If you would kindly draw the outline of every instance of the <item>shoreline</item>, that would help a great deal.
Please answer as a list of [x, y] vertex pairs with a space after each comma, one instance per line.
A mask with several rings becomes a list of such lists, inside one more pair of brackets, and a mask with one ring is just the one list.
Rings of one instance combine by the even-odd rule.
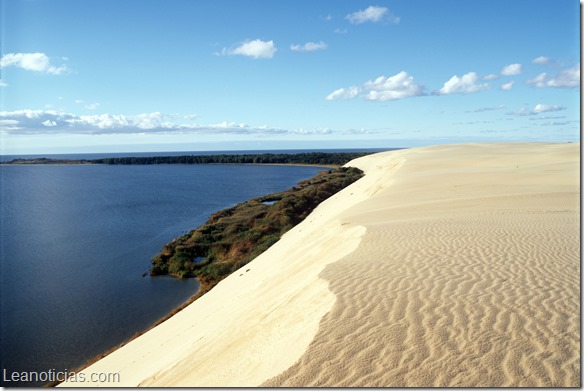
[[[347, 163], [365, 171], [365, 177], [323, 202], [304, 220], [248, 265], [245, 272], [231, 274], [208, 293], [172, 317], [85, 369], [89, 372], [120, 372], [122, 384], [63, 383], [59, 386], [377, 386], [381, 387], [502, 386], [577, 386], [579, 382], [579, 282], [573, 276], [579, 276], [579, 143], [475, 143], [414, 148], [366, 156]], [[530, 351], [526, 364], [517, 359]], [[398, 361], [408, 356], [410, 364]]]

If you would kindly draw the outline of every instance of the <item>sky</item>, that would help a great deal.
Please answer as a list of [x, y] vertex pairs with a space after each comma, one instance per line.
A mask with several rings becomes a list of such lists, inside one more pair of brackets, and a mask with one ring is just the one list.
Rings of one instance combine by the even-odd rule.
[[2, 155], [97, 152], [360, 148], [391, 148], [448, 143], [517, 141], [576, 142], [580, 140], [580, 1], [572, 0], [317, 0], [1, 0], [0, 115], [0, 151]]

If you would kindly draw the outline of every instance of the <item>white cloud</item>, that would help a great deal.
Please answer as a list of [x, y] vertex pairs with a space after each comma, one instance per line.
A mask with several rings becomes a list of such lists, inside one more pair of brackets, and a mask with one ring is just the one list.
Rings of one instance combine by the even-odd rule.
[[539, 65], [544, 65], [548, 67], [559, 68], [561, 68], [565, 66], [562, 62], [546, 56], [540, 56], [532, 60], [532, 63]]
[[564, 110], [566, 109], [566, 107], [555, 105], [538, 104], [532, 109], [523, 108], [517, 111], [513, 112], [505, 113], [509, 115], [527, 116], [531, 116], [546, 112], [552, 112]]
[[373, 81], [369, 81], [364, 84], [363, 88], [366, 92], [363, 99], [370, 100], [379, 100], [383, 101], [400, 99], [408, 97], [424, 95], [423, 87], [415, 84], [413, 77], [406, 72], [403, 71], [393, 76], [389, 77], [380, 76]]
[[233, 49], [223, 49], [221, 54], [226, 55], [239, 55], [246, 56], [258, 59], [259, 58], [272, 58], [277, 50], [277, 49], [272, 40], [268, 41], [263, 41], [259, 39], [254, 39], [256, 40], [247, 41], [243, 43], [237, 47]]
[[68, 71], [67, 67], [64, 65], [57, 67], [51, 64], [49, 57], [43, 53], [8, 53], [0, 58], [0, 68], [4, 68], [12, 66], [26, 70], [31, 71], [51, 74], [54, 75], [58, 75]]
[[215, 129], [243, 129], [248, 128], [248, 125], [247, 125], [243, 123], [239, 123], [231, 121], [225, 121], [218, 123], [209, 125], [210, 128]]
[[57, 126], [57, 123], [55, 121], [49, 120], [47, 120], [42, 122], [42, 125], [49, 127]]
[[506, 91], [507, 91], [511, 90], [514, 83], [514, 81], [513, 81], [506, 83], [500, 86], [501, 90]]
[[304, 52], [311, 52], [324, 49], [328, 46], [322, 41], [321, 41], [317, 43], [313, 42], [308, 42], [303, 45], [298, 44], [294, 44], [290, 46], [291, 51]]
[[515, 63], [517, 64], [511, 64], [504, 67], [501, 72], [501, 75], [506, 76], [511, 76], [520, 74], [522, 71], [522, 66], [523, 65]]
[[4, 82], [4, 81], [0, 79], [0, 88], [5, 87], [9, 86], [8, 85], [8, 84]]
[[396, 100], [416, 96], [420, 96], [425, 94], [422, 87], [415, 83], [413, 77], [406, 72], [402, 71], [395, 75], [389, 77], [381, 76], [372, 81], [366, 81], [363, 85], [337, 89], [326, 97], [326, 100], [351, 99], [359, 96], [365, 100], [374, 101], [381, 101]]
[[554, 105], [537, 104], [532, 111], [537, 114], [539, 113], [546, 112], [558, 111], [565, 110], [565, 107]]
[[395, 24], [399, 23], [400, 18], [392, 14], [389, 9], [385, 7], [374, 6], [370, 6], [365, 9], [357, 11], [353, 13], [349, 14], [345, 17], [350, 23], [355, 24], [361, 24], [367, 22], [371, 22], [376, 23], [384, 20]]
[[334, 91], [324, 99], [328, 100], [351, 99], [356, 97], [359, 95], [360, 89], [357, 87], [353, 86], [346, 89], [344, 88], [340, 88]]
[[501, 77], [498, 75], [494, 74], [490, 74], [485, 76], [484, 75], [483, 80], [489, 80], [487, 81], [499, 79]]
[[532, 60], [532, 63], [537, 64], [546, 64], [550, 62], [552, 60], [548, 57], [544, 56], [540, 56]]
[[564, 70], [554, 76], [550, 76], [546, 73], [541, 73], [533, 79], [527, 81], [528, 84], [538, 88], [574, 88], [580, 86], [580, 65], [579, 63], [573, 67]]
[[477, 83], [479, 79], [476, 73], [470, 72], [460, 77], [456, 75], [444, 83], [443, 87], [435, 93], [442, 95], [459, 93], [464, 94], [468, 93], [472, 93], [484, 90], [488, 88], [488, 84], [479, 84]]
[[343, 29], [337, 28], [333, 31], [336, 34], [346, 34], [348, 32], [347, 29]]

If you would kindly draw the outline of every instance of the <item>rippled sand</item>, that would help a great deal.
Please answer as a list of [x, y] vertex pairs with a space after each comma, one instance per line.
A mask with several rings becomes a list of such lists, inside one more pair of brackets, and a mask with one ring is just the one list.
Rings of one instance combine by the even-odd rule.
[[176, 316], [93, 365], [87, 371], [120, 371], [123, 385], [186, 386], [336, 386], [415, 387], [580, 386], [580, 281], [579, 144], [498, 143], [424, 147], [367, 156], [349, 163], [366, 171], [366, 177], [321, 204], [308, 218], [240, 272], [234, 274]]
[[579, 218], [579, 145], [496, 144], [428, 148], [385, 155], [377, 165], [391, 165], [395, 159], [405, 159], [387, 191], [383, 188], [355, 212], [346, 214], [345, 221], [366, 226], [367, 231], [358, 249], [343, 260], [328, 266], [321, 276], [328, 281], [337, 300], [332, 310], [323, 318], [317, 335], [304, 355], [294, 366], [264, 384], [271, 386], [383, 386], [402, 387], [463, 386], [580, 386]]

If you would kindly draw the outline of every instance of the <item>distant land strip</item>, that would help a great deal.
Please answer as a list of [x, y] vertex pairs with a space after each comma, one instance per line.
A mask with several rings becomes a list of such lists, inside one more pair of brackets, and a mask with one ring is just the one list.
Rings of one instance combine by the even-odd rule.
[[32, 165], [93, 164], [116, 165], [145, 165], [168, 164], [287, 164], [308, 165], [341, 166], [352, 160], [376, 152], [307, 152], [305, 153], [290, 153], [234, 154], [202, 155], [167, 156], [137, 157], [118, 157], [91, 159], [62, 159], [40, 158], [19, 158], [1, 163], [7, 165]]

